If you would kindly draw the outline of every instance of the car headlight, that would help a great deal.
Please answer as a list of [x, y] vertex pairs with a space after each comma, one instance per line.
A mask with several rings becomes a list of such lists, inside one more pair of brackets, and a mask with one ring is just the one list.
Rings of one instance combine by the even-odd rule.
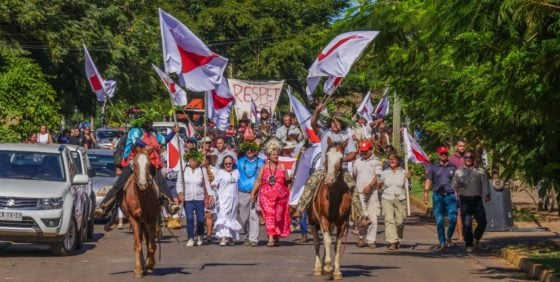
[[108, 191], [112, 189], [112, 185], [104, 185], [106, 186], [102, 186], [96, 194], [98, 196], [105, 196], [108, 192]]
[[63, 205], [63, 199], [61, 198], [42, 198], [44, 199], [39, 199], [37, 203], [37, 209], [45, 210], [54, 209], [61, 209]]

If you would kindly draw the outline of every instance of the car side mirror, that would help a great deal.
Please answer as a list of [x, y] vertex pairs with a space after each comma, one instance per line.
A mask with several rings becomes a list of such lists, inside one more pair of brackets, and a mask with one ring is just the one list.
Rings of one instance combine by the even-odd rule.
[[73, 179], [72, 184], [79, 185], [85, 185], [89, 183], [89, 179], [88, 175], [82, 174], [76, 174]]
[[91, 177], [95, 177], [96, 176], [96, 172], [94, 167], [89, 167], [87, 170], [87, 177], [88, 175], [91, 179]]

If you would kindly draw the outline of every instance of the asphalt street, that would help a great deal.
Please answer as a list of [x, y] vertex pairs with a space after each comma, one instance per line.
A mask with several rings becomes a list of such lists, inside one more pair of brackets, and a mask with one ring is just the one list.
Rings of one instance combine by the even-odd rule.
[[[433, 224], [417, 217], [410, 217], [406, 222], [404, 240], [399, 251], [390, 251], [386, 249], [383, 233], [383, 225], [379, 226], [378, 249], [356, 248], [356, 236], [349, 232], [345, 250], [341, 263], [345, 281], [370, 281], [374, 279], [382, 281], [489, 281], [499, 279], [507, 281], [520, 281], [527, 280], [527, 276], [513, 268], [490, 252], [466, 254], [460, 245], [444, 253], [431, 250], [436, 241], [435, 230]], [[246, 247], [239, 241], [236, 246], [219, 247], [216, 241], [210, 245], [187, 248], [185, 244], [185, 229], [172, 231], [181, 243], [180, 245], [166, 230], [161, 245], [161, 260], [157, 261], [155, 273], [144, 278], [147, 281], [176, 281], [186, 279], [198, 281], [320, 281], [325, 279], [313, 276], [314, 253], [312, 243], [298, 244], [294, 241], [300, 234], [294, 234], [282, 241], [280, 246], [271, 248], [266, 246], [264, 231], [261, 226], [260, 247]], [[47, 246], [23, 244], [12, 244], [0, 243], [0, 280], [9, 281], [123, 281], [132, 280], [133, 260], [132, 237], [128, 229], [116, 230], [108, 234], [104, 234], [102, 224], [97, 224], [94, 240], [85, 245], [85, 249], [72, 256], [64, 257], [56, 257], [51, 254]]]

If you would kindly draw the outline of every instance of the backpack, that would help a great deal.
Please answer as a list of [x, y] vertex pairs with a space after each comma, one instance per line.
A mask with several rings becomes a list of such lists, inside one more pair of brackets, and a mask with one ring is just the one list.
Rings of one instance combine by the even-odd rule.
[[122, 169], [123, 168], [121, 163], [122, 163], [124, 153], [127, 141], [128, 135], [124, 134], [119, 140], [116, 146], [113, 154], [114, 164], [117, 167]]

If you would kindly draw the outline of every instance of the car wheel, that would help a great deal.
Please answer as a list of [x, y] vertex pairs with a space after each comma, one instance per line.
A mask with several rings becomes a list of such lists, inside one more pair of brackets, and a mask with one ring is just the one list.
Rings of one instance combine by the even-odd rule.
[[56, 242], [51, 245], [51, 250], [55, 255], [60, 256], [67, 256], [71, 254], [78, 244], [80, 234], [79, 234], [75, 220], [74, 215], [69, 223], [70, 225], [67, 232], [64, 237], [62, 241]]

